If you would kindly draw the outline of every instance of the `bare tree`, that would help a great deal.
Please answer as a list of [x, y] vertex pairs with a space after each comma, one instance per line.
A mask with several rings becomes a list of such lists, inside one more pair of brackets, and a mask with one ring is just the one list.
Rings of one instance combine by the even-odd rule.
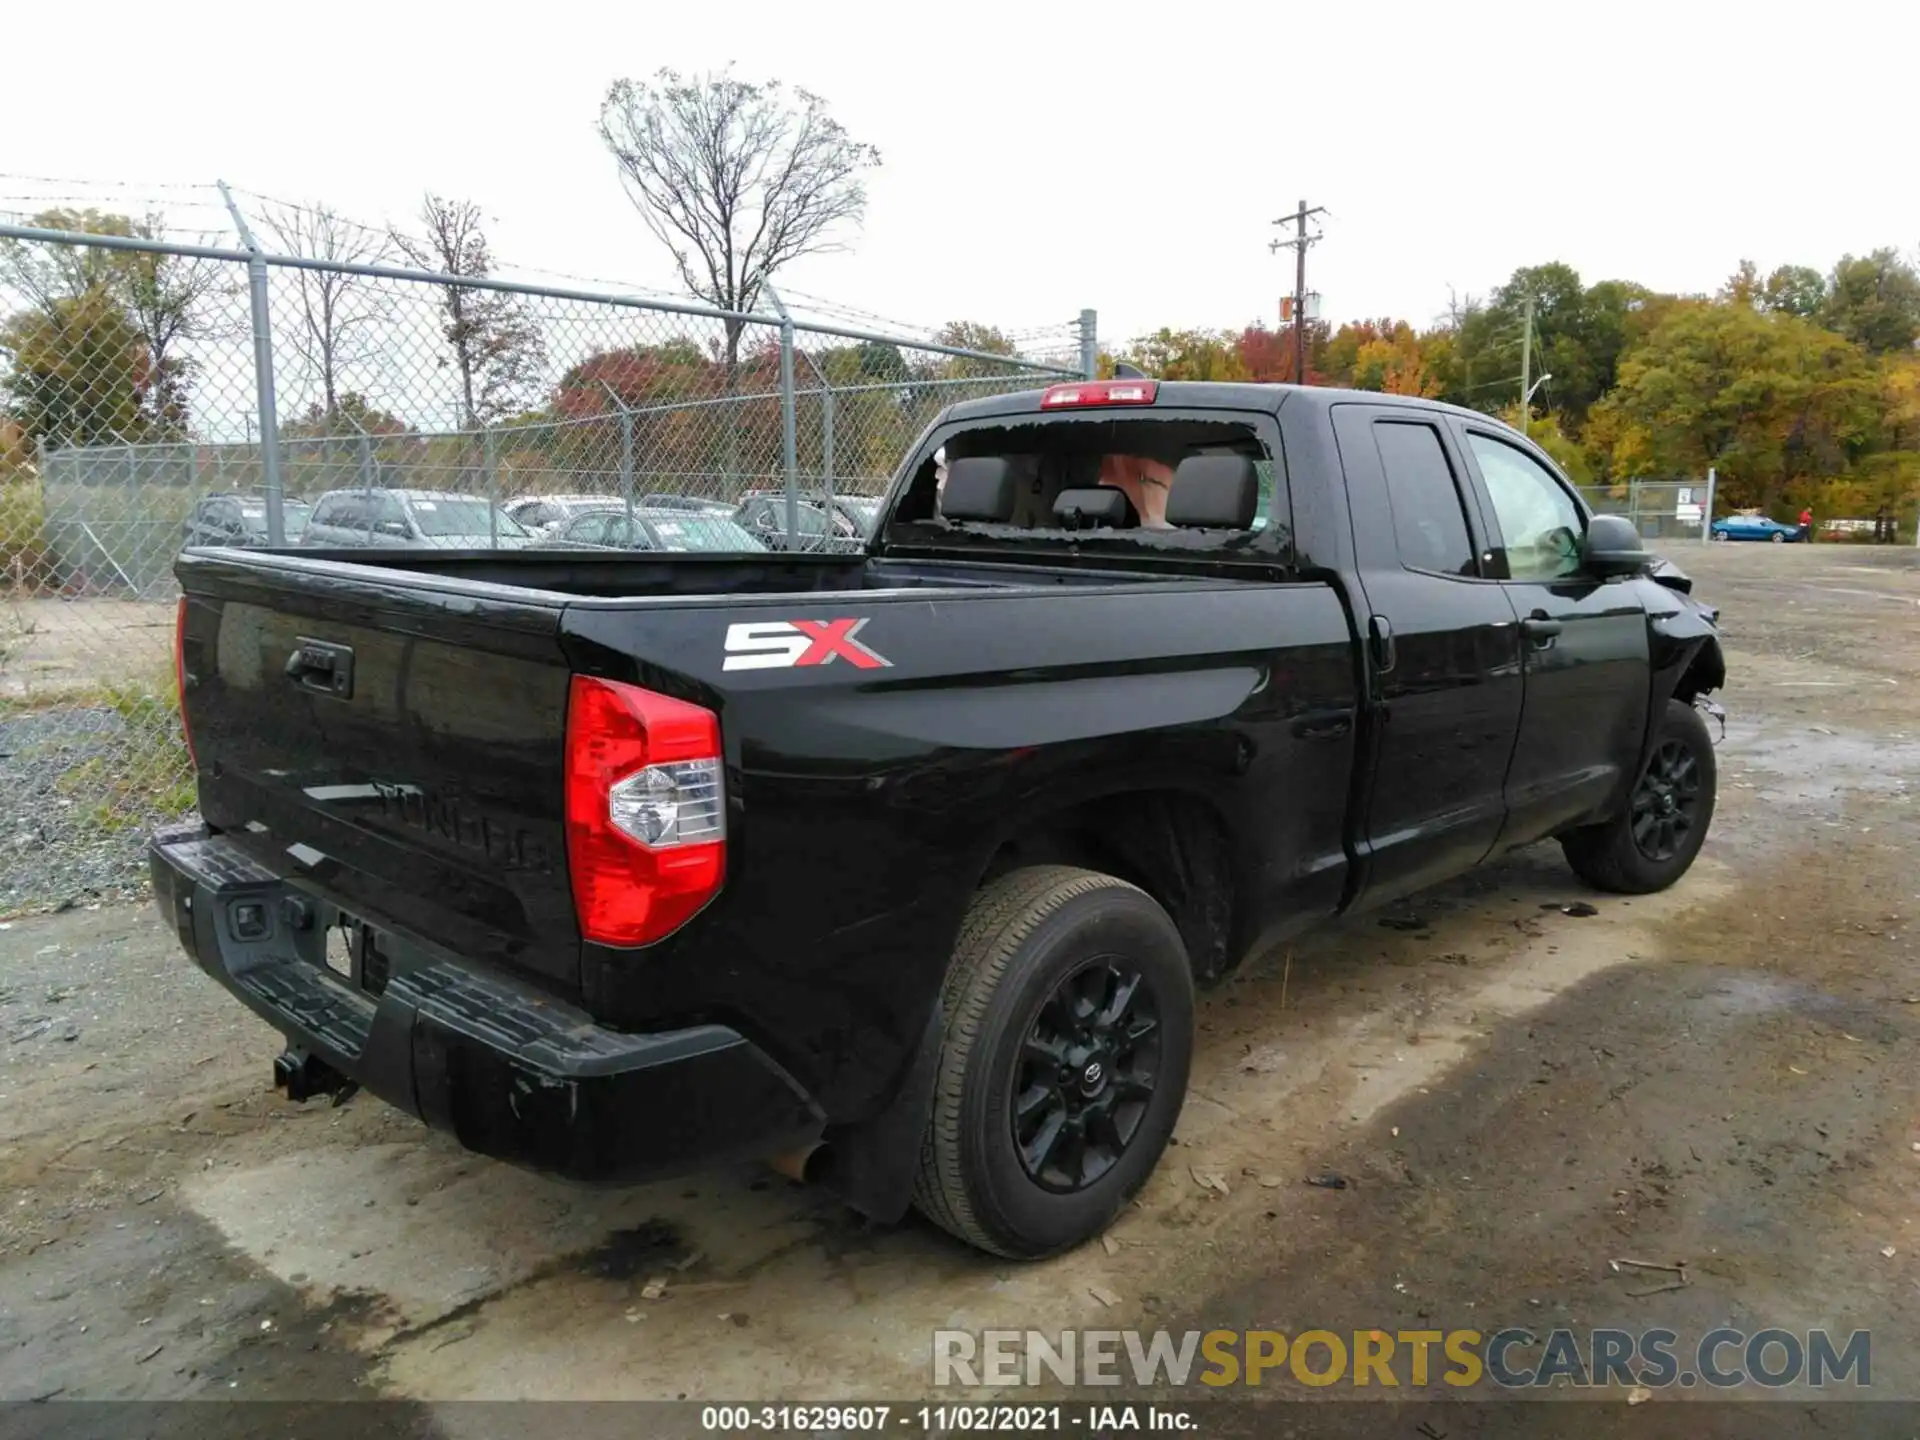
[[[445, 284], [438, 288], [437, 300], [443, 315], [442, 332], [460, 381], [463, 424], [472, 429], [508, 412], [528, 385], [537, 380], [546, 360], [540, 330], [512, 294], [489, 288]], [[478, 206], [467, 200], [447, 200], [428, 192], [419, 216], [425, 231], [424, 239], [393, 231], [392, 240], [413, 265], [448, 275], [484, 279], [493, 268]]]
[[[652, 233], [667, 247], [688, 290], [718, 308], [739, 312], [753, 309], [766, 282], [784, 266], [801, 255], [839, 248], [832, 234], [839, 225], [861, 221], [867, 197], [861, 175], [881, 163], [877, 148], [853, 140], [817, 96], [797, 88], [790, 96], [780, 83], [748, 84], [726, 74], [687, 77], [663, 68], [651, 82], [616, 81], [601, 107], [600, 134], [619, 167], [630, 196]], [[737, 373], [742, 327], [736, 320], [726, 324], [726, 360], [730, 387]]]
[[[378, 283], [348, 271], [290, 269], [295, 316], [290, 347], [320, 387], [324, 415], [331, 418], [340, 410], [342, 374], [367, 361], [376, 353], [376, 335], [389, 310], [387, 293]], [[392, 257], [390, 236], [347, 221], [326, 205], [319, 203], [307, 207], [281, 206], [266, 208], [263, 221], [281, 251], [294, 256], [345, 265], [379, 265]]]

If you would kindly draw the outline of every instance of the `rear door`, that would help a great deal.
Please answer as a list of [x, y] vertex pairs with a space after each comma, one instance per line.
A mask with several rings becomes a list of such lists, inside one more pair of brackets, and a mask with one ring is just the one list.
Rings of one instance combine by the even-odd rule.
[[1356, 560], [1369, 614], [1363, 617], [1371, 663], [1371, 756], [1362, 762], [1372, 786], [1361, 802], [1363, 890], [1367, 902], [1389, 901], [1471, 867], [1493, 848], [1505, 820], [1504, 780], [1521, 717], [1522, 681], [1515, 616], [1503, 587], [1487, 573], [1484, 524], [1440, 414], [1411, 408], [1342, 404], [1332, 411], [1353, 516]]
[[1647, 720], [1651, 678], [1645, 609], [1632, 585], [1602, 582], [1584, 571], [1580, 555], [1586, 527], [1585, 515], [1567, 484], [1515, 437], [1488, 425], [1455, 421], [1466, 457], [1477, 477], [1494, 534], [1490, 566], [1508, 593], [1521, 628], [1526, 702], [1506, 787], [1509, 821], [1503, 844], [1518, 845], [1546, 836], [1606, 806], [1622, 788], [1638, 758]]

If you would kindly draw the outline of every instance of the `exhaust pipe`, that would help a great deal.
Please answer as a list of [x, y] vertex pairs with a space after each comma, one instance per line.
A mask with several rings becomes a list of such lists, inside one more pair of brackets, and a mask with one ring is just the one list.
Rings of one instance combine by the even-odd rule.
[[810, 1184], [819, 1181], [826, 1172], [830, 1159], [830, 1151], [824, 1142], [816, 1141], [806, 1147], [768, 1157], [767, 1164], [778, 1173], [801, 1184]]

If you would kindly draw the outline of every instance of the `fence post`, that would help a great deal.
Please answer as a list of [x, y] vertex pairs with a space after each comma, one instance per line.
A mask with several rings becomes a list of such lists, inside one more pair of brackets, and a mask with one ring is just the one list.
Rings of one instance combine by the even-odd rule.
[[780, 385], [782, 416], [782, 455], [785, 485], [788, 544], [798, 548], [798, 511], [796, 405], [793, 358], [795, 333], [791, 319], [783, 317], [780, 332]]
[[831, 501], [835, 492], [834, 475], [834, 424], [835, 414], [833, 389], [822, 372], [820, 377], [822, 392], [822, 480], [825, 496], [829, 503], [829, 515], [832, 511]]
[[1091, 380], [1096, 378], [1098, 365], [1097, 312], [1091, 308], [1085, 308], [1080, 313], [1077, 324], [1079, 333], [1080, 365], [1084, 378]]
[[256, 378], [256, 400], [260, 429], [262, 478], [268, 525], [268, 544], [273, 547], [285, 546], [285, 530], [269, 302], [268, 270], [262, 252], [223, 180], [218, 185], [249, 258], [248, 265], [250, 306]]
[[496, 451], [494, 433], [489, 426], [482, 428], [483, 472], [483, 488], [489, 515], [489, 549], [498, 549], [498, 521], [499, 513], [497, 497]]
[[1716, 486], [1716, 469], [1710, 465], [1707, 473], [1706, 486], [1706, 494], [1704, 503], [1702, 525], [1702, 543], [1711, 542]]
[[602, 379], [601, 385], [616, 408], [620, 419], [621, 454], [620, 471], [625, 512], [630, 523], [634, 507], [634, 434], [632, 414], [618, 393]]

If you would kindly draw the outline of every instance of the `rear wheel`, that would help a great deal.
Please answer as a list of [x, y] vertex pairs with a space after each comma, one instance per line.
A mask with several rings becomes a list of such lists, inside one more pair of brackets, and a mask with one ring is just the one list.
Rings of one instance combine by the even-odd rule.
[[1065, 866], [1039, 866], [1012, 872], [980, 890], [963, 923], [943, 993], [947, 1032], [915, 1190], [915, 1206], [942, 1228], [979, 1248], [1010, 1258], [1034, 1258], [1069, 1248], [1101, 1232], [1148, 1178], [1163, 1151], [1183, 1103], [1192, 1046], [1193, 982], [1185, 947], [1166, 912], [1141, 890], [1112, 876]]
[[1651, 752], [1623, 813], [1608, 822], [1574, 831], [1562, 837], [1562, 848], [1575, 873], [1598, 889], [1631, 895], [1666, 889], [1687, 872], [1702, 846], [1714, 811], [1717, 777], [1714, 749], [1705, 721], [1692, 704], [1670, 699]]
[[1714, 530], [1712, 533], [1712, 539], [1716, 542], [1727, 542], [1731, 538], [1729, 532], [1722, 530]]
[[1787, 537], [1785, 532], [1781, 531], [1774, 531], [1770, 537], [1771, 543], [1784, 543]]

